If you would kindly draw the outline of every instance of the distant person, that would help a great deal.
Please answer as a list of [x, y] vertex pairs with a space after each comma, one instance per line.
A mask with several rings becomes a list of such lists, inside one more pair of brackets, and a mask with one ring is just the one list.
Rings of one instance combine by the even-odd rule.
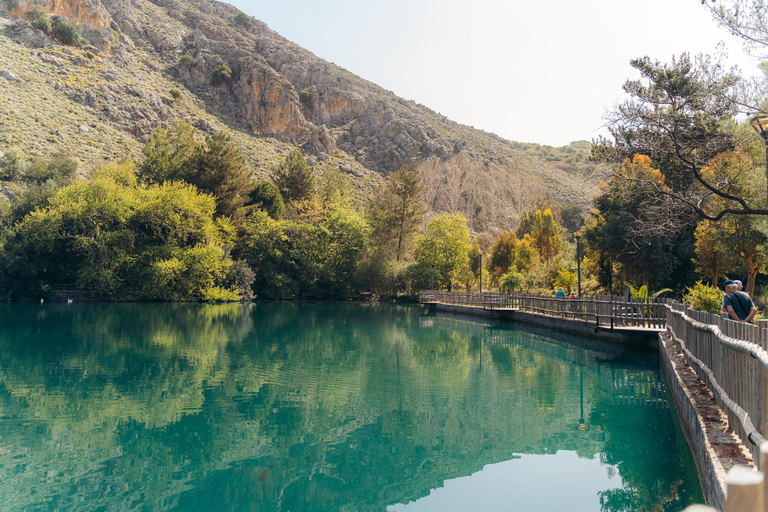
[[575, 292], [571, 292], [570, 297], [569, 295], [569, 299], [576, 299], [577, 297], [576, 293]]
[[723, 307], [726, 311], [731, 319], [751, 323], [757, 311], [757, 309], [749, 295], [747, 293], [738, 290], [738, 284], [730, 280], [724, 281], [725, 294], [723, 302]]
[[565, 293], [562, 288], [563, 287], [558, 287], [557, 290], [556, 294], [556, 298], [565, 298]]
[[[743, 289], [743, 285], [742, 281], [738, 280], [732, 280], [734, 284], [738, 286], [737, 290], [742, 291]], [[725, 296], [723, 299], [723, 303], [721, 307], [721, 312], [723, 313], [727, 313], [725, 306]]]

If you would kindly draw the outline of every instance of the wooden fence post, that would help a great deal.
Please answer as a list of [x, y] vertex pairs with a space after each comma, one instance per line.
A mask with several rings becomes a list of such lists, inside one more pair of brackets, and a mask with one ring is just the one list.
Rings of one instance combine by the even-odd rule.
[[[768, 443], [763, 443], [760, 448], [760, 466], [763, 472], [764, 473], [768, 467]], [[764, 500], [763, 511], [768, 512], [768, 488], [765, 487], [768, 485], [768, 479], [764, 479]]]
[[745, 466], [735, 466], [728, 472], [725, 482], [727, 487], [727, 491], [725, 507], [725, 512], [764, 512], [764, 476], [762, 472], [754, 471]]

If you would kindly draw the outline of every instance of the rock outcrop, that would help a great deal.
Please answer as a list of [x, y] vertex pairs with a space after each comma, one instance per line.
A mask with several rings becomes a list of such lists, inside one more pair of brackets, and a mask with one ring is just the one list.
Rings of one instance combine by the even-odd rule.
[[[530, 191], [542, 189], [559, 201], [586, 204], [597, 189], [598, 179], [586, 180], [516, 148], [512, 143], [497, 136], [453, 122], [423, 106], [401, 98], [313, 54], [280, 36], [260, 21], [244, 17], [235, 7], [213, 0], [20, 0], [8, 14], [21, 19], [32, 6], [41, 5], [50, 13], [80, 23], [90, 45], [79, 50], [63, 46], [22, 19], [12, 25], [15, 39], [28, 47], [35, 48], [42, 63], [14, 75], [45, 83], [44, 94], [56, 93], [87, 109], [87, 114], [142, 143], [154, 129], [183, 117], [206, 133], [226, 129], [243, 144], [261, 148], [250, 153], [258, 172], [266, 173], [288, 146], [299, 146], [317, 160], [335, 158], [338, 167], [351, 176], [377, 183], [381, 176], [412, 160], [418, 161], [425, 173], [437, 173], [424, 179], [437, 190], [432, 208], [454, 210], [484, 221], [475, 228], [495, 230], [514, 221], [528, 195], [510, 200], [491, 198], [499, 204], [489, 211], [489, 199], [465, 187], [483, 185], [488, 191], [501, 190], [510, 198], [508, 187], [493, 187], [494, 180]], [[70, 142], [85, 133], [62, 133], [61, 125], [48, 128], [50, 140]], [[0, 60], [3, 69], [20, 69]], [[122, 140], [119, 144], [123, 149], [132, 145]], [[101, 128], [100, 134], [112, 133]]]
[[299, 97], [292, 85], [264, 62], [251, 59], [241, 67], [239, 79], [232, 87], [232, 92], [237, 102], [237, 111], [238, 120], [247, 125], [249, 130], [256, 134], [275, 137], [282, 140], [297, 141], [311, 133], [311, 127], [304, 117], [299, 104]]

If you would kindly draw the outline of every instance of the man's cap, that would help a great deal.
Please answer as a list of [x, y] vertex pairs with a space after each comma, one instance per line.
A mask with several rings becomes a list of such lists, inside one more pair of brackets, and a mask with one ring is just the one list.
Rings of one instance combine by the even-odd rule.
[[739, 286], [743, 286], [743, 285], [742, 281], [738, 280], [733, 280], [733, 283]]
[[730, 280], [726, 280], [723, 284], [724, 287], [737, 284], [734, 281]]

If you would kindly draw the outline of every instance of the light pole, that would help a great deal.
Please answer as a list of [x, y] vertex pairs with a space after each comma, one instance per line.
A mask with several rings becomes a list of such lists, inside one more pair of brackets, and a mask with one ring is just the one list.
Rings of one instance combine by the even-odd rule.
[[766, 148], [766, 188], [767, 194], [766, 199], [768, 202], [768, 116], [763, 115], [754, 116], [750, 121], [751, 126], [760, 134], [764, 141]]
[[484, 251], [481, 249], [479, 252], [480, 263], [479, 268], [479, 293], [482, 294], [483, 287], [482, 286], [482, 281], [483, 261]]
[[581, 231], [572, 233], [576, 240], [577, 246], [577, 267], [578, 289], [578, 296], [580, 299], [582, 295], [581, 290], [581, 285], [580, 256], [580, 238], [585, 234]]

